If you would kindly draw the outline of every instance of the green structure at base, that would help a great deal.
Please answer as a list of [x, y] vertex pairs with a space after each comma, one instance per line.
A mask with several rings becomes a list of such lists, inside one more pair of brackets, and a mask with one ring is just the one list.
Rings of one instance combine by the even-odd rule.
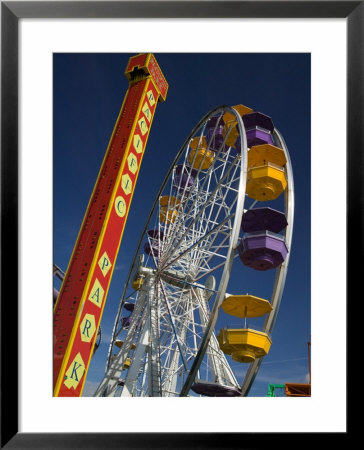
[[268, 387], [267, 397], [280, 397], [285, 396], [285, 384], [269, 384]]

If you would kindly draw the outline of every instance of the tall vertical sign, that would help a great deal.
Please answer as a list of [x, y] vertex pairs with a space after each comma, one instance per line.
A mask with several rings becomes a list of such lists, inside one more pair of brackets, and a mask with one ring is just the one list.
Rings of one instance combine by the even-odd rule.
[[168, 85], [152, 53], [136, 55], [129, 60], [125, 73], [129, 81], [129, 86], [105, 154], [69, 263], [54, 309], [53, 330], [53, 378], [54, 396], [71, 397], [81, 396], [94, 346], [116, 260], [141, 163], [158, 101], [165, 101]]

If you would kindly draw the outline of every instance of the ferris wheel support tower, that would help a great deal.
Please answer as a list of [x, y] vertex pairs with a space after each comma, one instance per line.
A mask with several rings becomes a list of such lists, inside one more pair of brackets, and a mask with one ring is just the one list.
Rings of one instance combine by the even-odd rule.
[[129, 87], [126, 94], [103, 160], [68, 266], [54, 309], [53, 330], [53, 378], [54, 396], [65, 397], [76, 397], [81, 396], [94, 346], [116, 260], [140, 167], [155, 111], [157, 102], [164, 102], [169, 87], [152, 53], [147, 53], [130, 57], [125, 73], [129, 81]]

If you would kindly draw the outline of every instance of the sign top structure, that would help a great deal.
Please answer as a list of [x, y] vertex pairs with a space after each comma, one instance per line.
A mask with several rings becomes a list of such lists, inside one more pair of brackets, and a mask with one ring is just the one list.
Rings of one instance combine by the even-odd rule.
[[125, 72], [125, 74], [130, 83], [138, 81], [146, 76], [151, 76], [153, 80], [160, 95], [159, 94], [158, 102], [164, 102], [166, 98], [168, 89], [168, 84], [153, 54], [151, 53], [143, 53], [137, 55], [130, 58], [127, 66]]

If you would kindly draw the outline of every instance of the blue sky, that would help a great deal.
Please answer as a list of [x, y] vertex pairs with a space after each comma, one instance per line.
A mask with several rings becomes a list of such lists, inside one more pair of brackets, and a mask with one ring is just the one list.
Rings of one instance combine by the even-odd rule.
[[[310, 194], [310, 167], [311, 163], [310, 144], [310, 55], [306, 53], [266, 54], [233, 53], [181, 54], [155, 53], [156, 58], [169, 84], [169, 90], [165, 103], [158, 104], [143, 160], [101, 323], [103, 340], [91, 362], [83, 395], [91, 395], [103, 377], [109, 341], [125, 280], [140, 234], [160, 185], [173, 160], [186, 138], [200, 119], [210, 110], [218, 106], [243, 104], [270, 116], [285, 140], [289, 150], [293, 169], [295, 193], [295, 212], [292, 247], [286, 283], [278, 316], [272, 336], [272, 347], [264, 360], [250, 392], [249, 396], [266, 396], [268, 383], [307, 382], [308, 366], [307, 343], [310, 339], [311, 330], [310, 315], [310, 237], [311, 233]], [[133, 54], [54, 54], [54, 151], [53, 155], [54, 237], [53, 260], [60, 268], [66, 269], [106, 148], [128, 86], [124, 73], [128, 60]], [[227, 291], [235, 294], [247, 292], [270, 299], [273, 287], [272, 278], [275, 273], [263, 274], [245, 268], [243, 282], [240, 274], [244, 268], [234, 265]], [[222, 313], [217, 322], [217, 331], [224, 326], [237, 324], [237, 319]], [[238, 376], [243, 372], [241, 365], [235, 364], [234, 369]]]

